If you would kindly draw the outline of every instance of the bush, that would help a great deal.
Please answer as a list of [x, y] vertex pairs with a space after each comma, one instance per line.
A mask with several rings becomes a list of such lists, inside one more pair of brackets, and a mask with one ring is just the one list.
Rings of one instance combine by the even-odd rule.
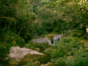
[[62, 37], [60, 41], [56, 43], [57, 44], [52, 47], [47, 48], [45, 51], [46, 54], [50, 54], [52, 60], [56, 59], [56, 62], [58, 58], [70, 56], [74, 56], [75, 52], [79, 51], [81, 49], [85, 48], [83, 43], [80, 43], [80, 39], [76, 37]]
[[[87, 66], [88, 64], [88, 55], [87, 57], [88, 51], [86, 51], [83, 43], [80, 43], [80, 39], [76, 37], [63, 37], [52, 49], [52, 51], [50, 53], [52, 57], [51, 62], [55, 64], [55, 66]], [[73, 58], [68, 58], [68, 57], [72, 57]]]
[[74, 57], [71, 59], [66, 60], [66, 64], [69, 66], [88, 66], [88, 51], [82, 51], [81, 49], [81, 52], [77, 52], [76, 56], [75, 54]]
[[73, 37], [63, 37], [56, 45], [53, 49], [52, 53], [50, 54], [55, 58], [57, 58], [62, 57], [66, 55], [66, 56], [70, 55], [74, 55], [74, 52], [82, 48], [84, 48], [84, 45], [83, 44], [78, 41], [80, 41], [79, 38]]
[[23, 39], [16, 34], [10, 32], [5, 30], [7, 32], [4, 32], [4, 28], [3, 30], [0, 34], [1, 38], [0, 39], [0, 55], [3, 56], [6, 54], [8, 54], [9, 50], [12, 46], [18, 46], [23, 47], [25, 43], [24, 39]]
[[57, 59], [55, 63], [55, 66], [67, 66], [65, 62], [65, 59], [61, 57]]
[[69, 30], [64, 32], [69, 36], [76, 37], [80, 37], [78, 38], [83, 37], [84, 31], [79, 29], [75, 29], [73, 30]]

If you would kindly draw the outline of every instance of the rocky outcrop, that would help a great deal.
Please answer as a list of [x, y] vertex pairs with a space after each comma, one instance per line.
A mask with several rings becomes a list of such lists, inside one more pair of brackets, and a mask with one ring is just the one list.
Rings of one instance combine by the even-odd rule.
[[32, 39], [32, 42], [36, 43], [40, 43], [49, 44], [50, 46], [51, 42], [48, 38], [35, 38], [37, 39]]
[[53, 44], [61, 39], [62, 35], [54, 35], [52, 39], [52, 44]]
[[11, 47], [9, 51], [9, 55], [8, 55], [10, 60], [16, 62], [27, 61], [32, 60], [30, 61], [35, 61], [39, 58], [45, 57], [44, 56], [44, 54], [37, 51], [35, 51], [31, 49], [25, 48], [21, 48], [17, 46], [13, 46], [15, 47]]

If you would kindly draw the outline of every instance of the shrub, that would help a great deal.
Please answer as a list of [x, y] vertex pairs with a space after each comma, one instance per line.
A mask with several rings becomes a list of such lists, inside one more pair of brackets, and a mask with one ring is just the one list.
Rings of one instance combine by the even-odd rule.
[[84, 47], [83, 43], [78, 42], [81, 40], [79, 38], [75, 37], [64, 37], [52, 48], [50, 49], [52, 49], [51, 54], [52, 58], [57, 58], [67, 56], [74, 55], [74, 53], [80, 49], [84, 48]]
[[65, 62], [65, 59], [61, 57], [57, 59], [55, 63], [55, 66], [67, 66]]
[[[88, 64], [88, 55], [87, 57], [88, 51], [86, 51], [83, 43], [80, 43], [80, 39], [76, 37], [64, 37], [52, 48], [51, 55], [52, 57], [51, 62], [55, 64], [55, 66], [87, 66]], [[67, 57], [73, 57], [71, 58], [67, 59], [69, 58]]]
[[25, 43], [24, 39], [23, 39], [16, 34], [12, 33], [9, 31], [4, 32], [4, 28], [3, 30], [0, 34], [1, 38], [0, 39], [0, 55], [3, 56], [8, 53], [8, 52], [10, 48], [10, 47], [14, 46], [18, 46], [23, 47]]
[[79, 29], [72, 29], [74, 30], [69, 30], [64, 32], [69, 36], [78, 37], [82, 37], [84, 33], [85, 32]]
[[88, 51], [84, 51], [80, 50], [82, 51], [76, 53], [73, 58], [66, 60], [66, 64], [69, 66], [88, 66]]

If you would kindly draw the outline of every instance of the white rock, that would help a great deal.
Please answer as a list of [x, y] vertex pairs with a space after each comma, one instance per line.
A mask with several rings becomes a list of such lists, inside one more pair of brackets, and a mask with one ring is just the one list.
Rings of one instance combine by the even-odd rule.
[[11, 47], [9, 51], [9, 55], [8, 55], [10, 60], [13, 61], [19, 62], [20, 60], [24, 58], [27, 54], [34, 55], [41, 55], [39, 56], [43, 55], [44, 55], [44, 54], [37, 51], [34, 51], [30, 49], [26, 48], [21, 48], [17, 46], [13, 46], [15, 47]]

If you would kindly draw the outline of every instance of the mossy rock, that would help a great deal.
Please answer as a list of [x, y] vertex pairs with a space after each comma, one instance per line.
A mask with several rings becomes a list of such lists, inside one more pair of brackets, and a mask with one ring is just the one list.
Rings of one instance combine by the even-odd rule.
[[25, 48], [26, 47], [22, 48], [21, 48], [18, 46], [13, 46], [15, 47], [11, 47], [9, 51], [11, 53], [8, 54], [9, 58], [10, 61], [8, 61], [12, 64], [17, 64], [15, 65], [20, 64], [21, 65], [27, 63], [29, 61], [35, 62], [36, 61], [45, 62], [47, 57], [45, 56], [46, 55], [37, 51], [35, 51], [31, 49]]

